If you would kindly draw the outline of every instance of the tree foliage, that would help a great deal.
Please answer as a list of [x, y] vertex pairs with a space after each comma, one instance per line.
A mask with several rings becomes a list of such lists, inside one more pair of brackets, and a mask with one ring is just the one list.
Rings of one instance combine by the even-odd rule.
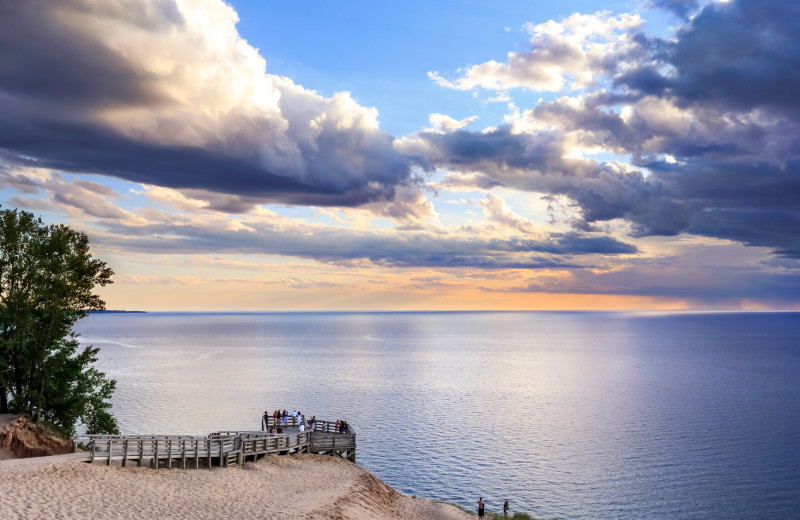
[[110, 285], [113, 272], [103, 261], [91, 257], [87, 236], [64, 225], [46, 225], [32, 214], [24, 211], [0, 209], [0, 412], [24, 413], [37, 421], [46, 421], [68, 436], [74, 435], [77, 421], [82, 421], [90, 433], [118, 433], [116, 422], [109, 412], [111, 396], [116, 384], [93, 366], [99, 348], [81, 347], [72, 329], [77, 320], [86, 316], [86, 310], [102, 310], [106, 303], [92, 292], [95, 286]]

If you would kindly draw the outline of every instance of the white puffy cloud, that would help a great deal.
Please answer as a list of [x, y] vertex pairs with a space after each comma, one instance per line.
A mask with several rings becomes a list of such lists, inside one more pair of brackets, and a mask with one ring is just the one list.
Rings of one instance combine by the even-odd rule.
[[546, 233], [532, 222], [517, 214], [511, 210], [503, 199], [489, 192], [485, 199], [480, 202], [482, 207], [487, 221], [501, 230], [506, 232], [515, 234], [522, 233], [526, 236], [542, 239], [546, 238]]
[[451, 132], [472, 124], [477, 120], [477, 116], [472, 116], [461, 120], [457, 120], [444, 114], [435, 113], [428, 116], [433, 130], [441, 132]]
[[553, 91], [572, 90], [593, 85], [598, 74], [626, 68], [642, 53], [642, 43], [633, 37], [635, 32], [644, 23], [638, 15], [624, 14], [613, 16], [605, 12], [588, 15], [576, 13], [558, 22], [552, 20], [541, 24], [526, 24], [531, 36], [529, 50], [521, 52], [509, 52], [505, 63], [492, 60], [460, 70], [460, 76], [452, 80], [447, 79], [437, 72], [429, 72], [429, 77], [441, 86], [462, 90], [481, 88], [502, 91], [514, 88], [525, 88], [536, 91]]

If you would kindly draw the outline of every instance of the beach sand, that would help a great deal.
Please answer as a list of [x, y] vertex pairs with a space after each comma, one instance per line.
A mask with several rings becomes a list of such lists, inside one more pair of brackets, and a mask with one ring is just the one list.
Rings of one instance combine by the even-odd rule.
[[425, 519], [466, 520], [475, 518], [451, 505], [404, 495], [391, 488], [365, 469], [344, 459], [312, 454], [298, 454], [289, 456], [271, 455], [257, 462], [249, 462], [242, 468], [221, 468], [190, 470], [108, 466], [99, 462], [90, 464], [64, 456], [0, 461], [0, 511], [4, 520], [21, 519], [207, 519], [288, 519], [419, 520]]

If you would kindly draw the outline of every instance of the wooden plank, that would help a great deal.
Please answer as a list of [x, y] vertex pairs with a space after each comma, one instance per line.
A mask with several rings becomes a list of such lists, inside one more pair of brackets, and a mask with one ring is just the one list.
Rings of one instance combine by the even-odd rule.
[[[78, 436], [88, 440], [91, 462], [104, 449], [108, 450], [105, 462], [109, 465], [112, 458], [122, 458], [122, 466], [127, 466], [128, 460], [136, 460], [138, 466], [142, 466], [142, 459], [149, 458], [154, 469], [159, 469], [161, 465], [160, 459], [166, 457], [166, 468], [172, 468], [172, 458], [180, 459], [181, 467], [186, 469], [186, 458], [195, 458], [195, 467], [199, 468], [199, 459], [205, 458], [207, 467], [213, 467], [213, 457], [218, 456], [220, 466], [244, 464], [251, 455], [254, 462], [262, 455], [277, 453], [281, 454], [309, 452], [324, 453], [355, 460], [356, 435], [354, 429], [348, 425], [347, 434], [334, 433], [333, 424], [327, 421], [317, 421], [313, 430], [276, 435], [261, 431], [215, 432], [205, 437], [174, 435], [141, 435], [137, 436], [101, 435]], [[292, 421], [298, 423], [300, 419]]]

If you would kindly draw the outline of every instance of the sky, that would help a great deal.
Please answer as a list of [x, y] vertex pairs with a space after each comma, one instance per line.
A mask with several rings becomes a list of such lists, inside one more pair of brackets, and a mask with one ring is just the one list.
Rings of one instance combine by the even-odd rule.
[[627, 310], [800, 310], [800, 4], [792, 0], [458, 1], [352, 2], [232, 0], [0, 0], [0, 206], [33, 212], [49, 223], [64, 223], [89, 235], [93, 253], [115, 270], [114, 284], [99, 290], [109, 309], [162, 311]]

